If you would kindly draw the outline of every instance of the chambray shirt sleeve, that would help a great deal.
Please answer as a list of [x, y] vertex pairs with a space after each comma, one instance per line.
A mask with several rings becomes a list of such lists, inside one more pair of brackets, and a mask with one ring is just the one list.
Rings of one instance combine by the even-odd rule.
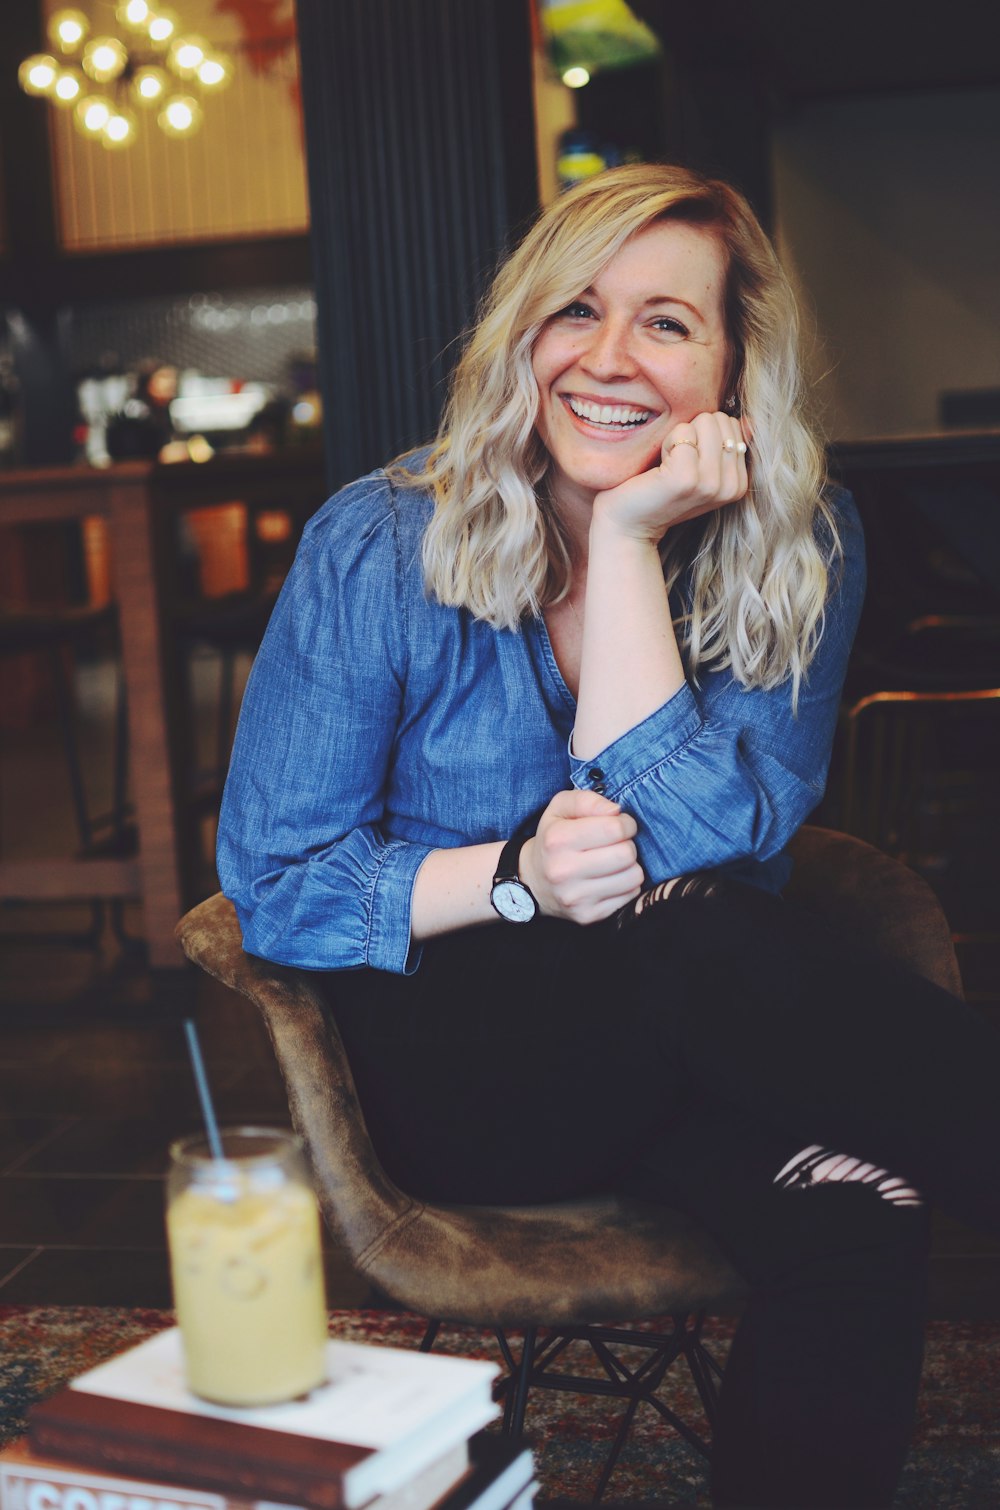
[[780, 852], [823, 795], [848, 658], [861, 609], [865, 580], [864, 546], [860, 522], [849, 494], [839, 493], [833, 503], [844, 550], [843, 562], [834, 567], [819, 647], [800, 690], [798, 709], [793, 715], [790, 682], [769, 691], [742, 689], [728, 672], [707, 673], [699, 689], [687, 683], [663, 705], [589, 761], [570, 756], [572, 783], [580, 789], [599, 789], [637, 818], [637, 855], [649, 882], [691, 871], [772, 860]]
[[244, 699], [220, 817], [217, 862], [221, 886], [236, 906], [247, 952], [275, 961], [318, 971], [367, 966], [398, 973], [411, 973], [419, 963], [419, 947], [410, 948], [410, 910], [414, 876], [432, 846], [385, 838], [381, 830], [385, 782], [407, 672], [406, 617], [397, 529], [387, 489], [369, 480], [346, 490], [308, 526], [254, 664]]

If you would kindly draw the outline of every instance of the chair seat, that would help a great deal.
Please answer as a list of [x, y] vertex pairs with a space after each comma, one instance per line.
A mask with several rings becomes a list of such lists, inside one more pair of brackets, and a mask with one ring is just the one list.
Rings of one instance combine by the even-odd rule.
[[583, 1325], [597, 1318], [609, 1324], [671, 1313], [695, 1312], [744, 1295], [746, 1286], [724, 1258], [716, 1243], [689, 1217], [665, 1208], [608, 1196], [536, 1207], [441, 1207], [415, 1202], [364, 1252], [354, 1257], [357, 1268], [409, 1309], [441, 1319], [493, 1327]]

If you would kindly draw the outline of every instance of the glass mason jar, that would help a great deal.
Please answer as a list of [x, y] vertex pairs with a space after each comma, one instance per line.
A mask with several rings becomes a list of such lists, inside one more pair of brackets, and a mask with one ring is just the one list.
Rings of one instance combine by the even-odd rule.
[[213, 1158], [205, 1136], [188, 1137], [171, 1144], [166, 1217], [175, 1307], [183, 1345], [187, 1381], [192, 1391], [207, 1400], [240, 1407], [273, 1403], [301, 1396], [324, 1381], [327, 1325], [318, 1209], [298, 1137], [281, 1130], [240, 1126], [221, 1131], [223, 1159]]

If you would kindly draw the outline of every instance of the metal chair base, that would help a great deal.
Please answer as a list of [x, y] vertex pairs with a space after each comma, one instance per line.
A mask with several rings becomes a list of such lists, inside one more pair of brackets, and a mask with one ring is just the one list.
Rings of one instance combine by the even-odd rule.
[[[543, 1332], [533, 1326], [525, 1328], [520, 1359], [516, 1358], [505, 1330], [497, 1328], [495, 1333], [507, 1371], [496, 1387], [496, 1398], [504, 1403], [503, 1431], [518, 1439], [522, 1437], [529, 1389], [537, 1388], [625, 1399], [626, 1407], [592, 1498], [600, 1501], [620, 1456], [640, 1404], [647, 1403], [703, 1458], [711, 1458], [711, 1446], [657, 1394], [670, 1368], [680, 1359], [686, 1362], [711, 1428], [716, 1425], [722, 1368], [702, 1341], [703, 1313], [693, 1318], [674, 1314], [672, 1332], [662, 1333], [589, 1325]], [[554, 1366], [573, 1342], [585, 1342], [603, 1369], [603, 1376], [564, 1372]], [[441, 1327], [440, 1321], [431, 1320], [419, 1348], [429, 1352]], [[647, 1355], [640, 1363], [621, 1355], [623, 1350], [642, 1349]]]

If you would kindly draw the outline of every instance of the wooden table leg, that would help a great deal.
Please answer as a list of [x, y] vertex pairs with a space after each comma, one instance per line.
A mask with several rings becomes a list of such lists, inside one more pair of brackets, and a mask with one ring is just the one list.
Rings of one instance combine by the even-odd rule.
[[170, 731], [162, 605], [155, 554], [153, 504], [146, 480], [113, 480], [109, 488], [124, 672], [127, 693], [131, 784], [139, 836], [139, 859], [149, 963], [152, 969], [184, 968], [183, 957], [173, 939], [174, 928], [184, 910], [177, 771], [178, 756]]

